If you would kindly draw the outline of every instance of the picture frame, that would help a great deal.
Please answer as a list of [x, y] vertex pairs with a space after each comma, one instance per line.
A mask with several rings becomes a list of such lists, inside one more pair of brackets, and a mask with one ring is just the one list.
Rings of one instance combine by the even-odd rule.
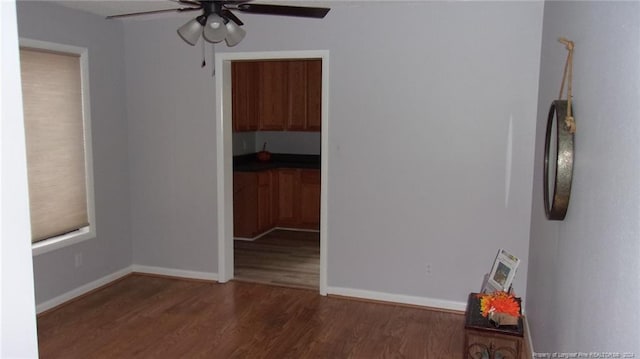
[[510, 290], [512, 282], [515, 276], [520, 260], [516, 257], [503, 249], [499, 249], [491, 270], [487, 279], [486, 284], [483, 289], [483, 292], [488, 293], [486, 292], [504, 291], [508, 292]]

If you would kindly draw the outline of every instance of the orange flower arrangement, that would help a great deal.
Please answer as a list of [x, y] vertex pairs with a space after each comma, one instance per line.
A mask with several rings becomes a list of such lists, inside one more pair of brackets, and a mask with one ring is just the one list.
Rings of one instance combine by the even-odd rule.
[[478, 294], [480, 301], [480, 308], [482, 316], [486, 317], [491, 313], [503, 313], [515, 317], [520, 317], [520, 305], [515, 299], [514, 295], [503, 291], [495, 291], [497, 292], [486, 294]]

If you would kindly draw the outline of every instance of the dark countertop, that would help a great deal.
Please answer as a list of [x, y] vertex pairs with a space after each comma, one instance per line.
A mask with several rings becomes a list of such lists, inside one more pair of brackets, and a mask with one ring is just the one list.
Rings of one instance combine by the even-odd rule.
[[316, 169], [320, 169], [320, 155], [278, 154], [272, 152], [270, 161], [266, 162], [258, 161], [256, 153], [232, 157], [233, 159], [233, 170], [240, 172], [254, 172], [280, 168], [293, 168]]

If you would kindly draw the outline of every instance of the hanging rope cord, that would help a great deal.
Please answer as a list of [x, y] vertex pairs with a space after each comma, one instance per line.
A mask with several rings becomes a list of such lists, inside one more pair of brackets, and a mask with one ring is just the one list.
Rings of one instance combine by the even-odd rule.
[[574, 134], [576, 131], [576, 127], [575, 120], [572, 113], [572, 84], [573, 62], [573, 58], [574, 42], [562, 37], [559, 40], [559, 42], [563, 43], [568, 51], [567, 58], [565, 63], [563, 76], [560, 90], [559, 99], [562, 99], [563, 94], [565, 86], [565, 80], [567, 83], [567, 114], [565, 118], [565, 125], [570, 133]]

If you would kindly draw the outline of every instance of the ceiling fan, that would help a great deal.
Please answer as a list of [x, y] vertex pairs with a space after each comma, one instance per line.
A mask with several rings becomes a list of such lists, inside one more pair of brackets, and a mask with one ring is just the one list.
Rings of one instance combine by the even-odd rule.
[[249, 0], [171, 0], [185, 6], [180, 8], [147, 11], [108, 16], [107, 19], [119, 18], [133, 16], [171, 12], [201, 11], [202, 14], [190, 20], [177, 30], [178, 34], [184, 41], [193, 46], [198, 42], [201, 34], [206, 41], [212, 43], [218, 43], [224, 40], [228, 46], [235, 46], [245, 37], [246, 33], [241, 27], [244, 23], [231, 11], [259, 14], [276, 15], [315, 18], [324, 18], [329, 11], [329, 8], [263, 4], [254, 4]]

